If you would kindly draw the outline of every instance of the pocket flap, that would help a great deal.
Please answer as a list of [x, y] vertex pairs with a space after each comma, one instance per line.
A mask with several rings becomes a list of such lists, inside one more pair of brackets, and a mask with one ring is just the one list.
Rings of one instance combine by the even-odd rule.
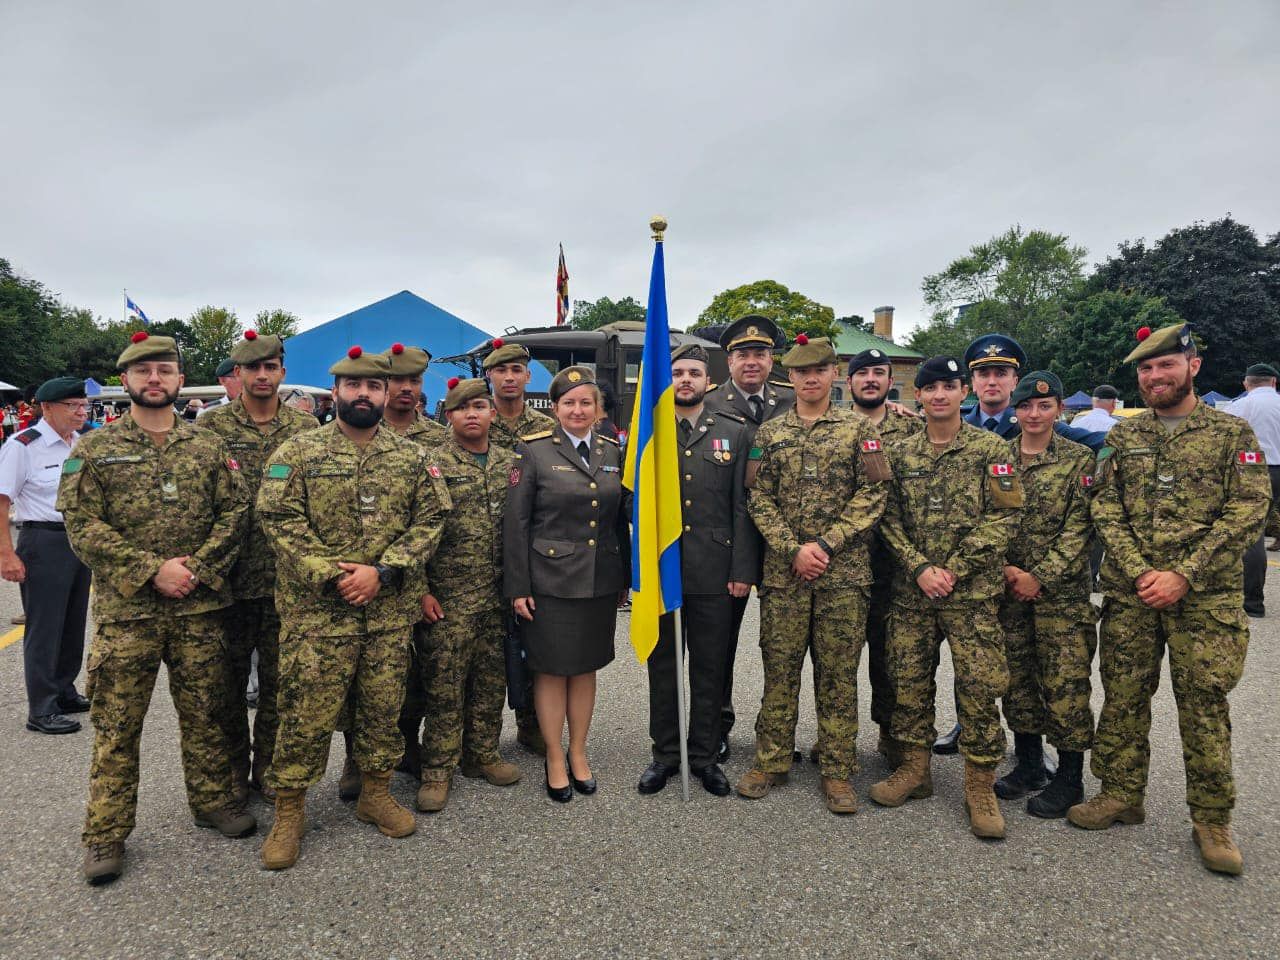
[[575, 550], [575, 544], [570, 541], [535, 539], [532, 544], [533, 550], [541, 556], [552, 558], [571, 555]]

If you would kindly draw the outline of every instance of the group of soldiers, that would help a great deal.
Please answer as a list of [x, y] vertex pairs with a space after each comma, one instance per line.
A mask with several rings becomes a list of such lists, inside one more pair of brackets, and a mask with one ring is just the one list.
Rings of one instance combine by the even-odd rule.
[[[1031, 812], [1091, 828], [1142, 821], [1151, 699], [1167, 645], [1179, 707], [1195, 838], [1209, 867], [1238, 873], [1241, 861], [1228, 827], [1233, 800], [1226, 696], [1240, 676], [1248, 633], [1242, 611], [1239, 542], [1258, 533], [1270, 499], [1266, 469], [1247, 424], [1198, 403], [1191, 382], [1200, 362], [1185, 324], [1151, 333], [1131, 354], [1150, 412], [1115, 427], [1097, 454], [1057, 433], [1063, 386], [1051, 372], [1022, 373], [1017, 345], [999, 336], [960, 358], [932, 357], [914, 378], [922, 417], [890, 403], [892, 363], [874, 348], [852, 358], [847, 373], [853, 408], [831, 403], [838, 359], [827, 339], [799, 337], [782, 359], [791, 387], [769, 380], [778, 330], [768, 318], [747, 316], [724, 331], [731, 379], [711, 389], [704, 351], [684, 349], [673, 355], [682, 464], [691, 702], [688, 759], [710, 793], [726, 795], [734, 653], [749, 590], [759, 590], [765, 684], [752, 763], [736, 790], [757, 799], [786, 778], [792, 759], [802, 664], [812, 658], [820, 734], [813, 751], [830, 811], [856, 811], [857, 667], [867, 642], [880, 749], [893, 771], [870, 795], [886, 807], [930, 795], [936, 669], [942, 639], [951, 646], [967, 809], [975, 835], [1005, 835], [997, 798], [1033, 793]], [[523, 346], [492, 340], [481, 378], [450, 380], [442, 425], [416, 411], [428, 354], [397, 343], [377, 355], [354, 347], [331, 368], [336, 419], [325, 425], [280, 403], [284, 342], [249, 330], [231, 353], [243, 393], [190, 425], [173, 415], [183, 370], [174, 340], [140, 333], [118, 359], [130, 414], [79, 439], [63, 465], [58, 501], [72, 548], [96, 575], [87, 688], [95, 734], [82, 870], [92, 884], [119, 877], [136, 808], [139, 735], [160, 662], [166, 663], [178, 718], [187, 797], [196, 824], [239, 838], [257, 830], [245, 804], [253, 788], [275, 803], [275, 820], [260, 855], [269, 870], [293, 866], [305, 835], [305, 793], [323, 777], [333, 731], [345, 732], [348, 758], [339, 786], [361, 820], [396, 838], [413, 833], [416, 818], [387, 791], [396, 765], [420, 776], [419, 810], [442, 810], [456, 772], [508, 786], [520, 773], [497, 752], [506, 684], [502, 652], [510, 601], [502, 592], [502, 526], [507, 489], [520, 479], [521, 438], [557, 428], [524, 401], [531, 357]], [[656, 793], [677, 768], [670, 620], [649, 668], [654, 762], [640, 779], [640, 793]], [[960, 419], [971, 373], [999, 364], [1010, 369], [1008, 402], [1024, 432], [1008, 440]], [[1095, 738], [1088, 698], [1097, 616], [1089, 601], [1088, 555], [1095, 536], [1105, 545], [1101, 652], [1106, 701]], [[1005, 747], [998, 701], [1016, 735], [1018, 765], [996, 782]], [[261, 688], [251, 730], [243, 690], [255, 651]], [[1101, 793], [1083, 802], [1082, 755], [1091, 747]], [[520, 743], [546, 752], [530, 712], [518, 718]], [[1047, 734], [1061, 761], [1049, 781], [1041, 739]]]

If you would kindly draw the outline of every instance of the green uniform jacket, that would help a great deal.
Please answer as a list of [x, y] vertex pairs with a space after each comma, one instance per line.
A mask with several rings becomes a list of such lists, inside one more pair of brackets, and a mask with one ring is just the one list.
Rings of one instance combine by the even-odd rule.
[[253, 599], [273, 596], [275, 582], [275, 558], [257, 515], [255, 502], [268, 456], [284, 441], [304, 431], [316, 429], [319, 423], [312, 415], [280, 403], [275, 415], [263, 430], [259, 428], [245, 409], [242, 398], [217, 407], [194, 422], [197, 427], [210, 430], [222, 437], [230, 454], [238, 463], [249, 492], [251, 505], [246, 535], [229, 579], [235, 599]]
[[[243, 541], [250, 500], [238, 466], [219, 437], [176, 418], [163, 447], [157, 447], [128, 413], [118, 420], [82, 436], [64, 465], [56, 508], [62, 511], [73, 550], [94, 573], [93, 619], [99, 624], [204, 613], [230, 605], [228, 576]], [[166, 559], [188, 555], [187, 567], [200, 579], [197, 588], [184, 599], [164, 597], [149, 583]]]
[[502, 598], [502, 537], [503, 519], [514, 456], [513, 452], [491, 442], [483, 467], [472, 453], [464, 449], [450, 432], [447, 439], [431, 456], [431, 461], [441, 472], [454, 506], [446, 519], [441, 543], [427, 566], [429, 590], [441, 603], [447, 617], [505, 607]]
[[513, 424], [505, 420], [495, 412], [489, 431], [490, 442], [514, 451], [521, 438], [554, 429], [558, 426], [557, 422], [551, 417], [533, 408], [526, 403], [518, 419]]
[[897, 441], [892, 451], [893, 486], [880, 533], [897, 559], [899, 580], [895, 584], [895, 598], [925, 600], [915, 580], [921, 568], [934, 563], [950, 571], [958, 579], [949, 600], [968, 601], [997, 598], [1004, 590], [1003, 565], [1023, 500], [1016, 462], [1011, 461], [1008, 442], [992, 433], [964, 423], [954, 441], [939, 454], [934, 451], [925, 430]]
[[760, 452], [759, 466], [749, 495], [749, 512], [766, 544], [762, 585], [766, 588], [788, 587], [799, 582], [790, 566], [801, 545], [817, 541], [831, 556], [829, 568], [812, 586], [828, 588], [870, 585], [869, 547], [872, 531], [884, 512], [889, 488], [889, 471], [878, 433], [866, 418], [832, 404], [808, 429], [793, 409], [760, 425], [753, 444]]
[[1090, 591], [1089, 554], [1092, 538], [1089, 504], [1095, 455], [1088, 447], [1054, 434], [1047, 449], [1029, 462], [1021, 461], [1020, 436], [1008, 441], [1008, 457], [1021, 465], [1020, 477], [1024, 493], [1024, 505], [1008, 549], [1007, 562], [1032, 574], [1040, 582], [1046, 599], [1086, 599]]
[[402, 431], [383, 419], [383, 425], [399, 435], [430, 449], [442, 444], [448, 435], [449, 427], [439, 422], [419, 415], [415, 416], [414, 421]]
[[1247, 422], [1198, 402], [1188, 418], [1170, 434], [1151, 410], [1120, 421], [1108, 434], [1106, 447], [1099, 451], [1091, 509], [1094, 525], [1106, 551], [1101, 577], [1104, 592], [1125, 596], [1135, 593], [1134, 580], [1148, 570], [1170, 570], [1185, 576], [1190, 584], [1189, 600], [1215, 600], [1231, 606], [1240, 604], [1243, 587], [1241, 554], [1259, 535], [1270, 501], [1269, 475], [1254, 433]]
[[[420, 599], [425, 591], [425, 567], [440, 541], [451, 500], [439, 468], [429, 465], [427, 454], [419, 445], [381, 428], [363, 449], [344, 436], [336, 421], [288, 440], [272, 454], [258, 497], [258, 513], [277, 557], [276, 606], [290, 633], [305, 631], [318, 636], [358, 635], [409, 627], [421, 618]], [[404, 571], [399, 587], [384, 585], [371, 603], [361, 609], [347, 603], [336, 590], [340, 561], [365, 564], [383, 564]]]

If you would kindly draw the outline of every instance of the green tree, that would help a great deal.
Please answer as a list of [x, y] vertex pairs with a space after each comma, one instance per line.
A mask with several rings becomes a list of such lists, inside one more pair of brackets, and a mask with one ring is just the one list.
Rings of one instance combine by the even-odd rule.
[[262, 334], [279, 336], [286, 339], [297, 335], [301, 320], [297, 315], [282, 309], [260, 310], [256, 315], [253, 322], [253, 329]]
[[1239, 391], [1244, 370], [1253, 362], [1280, 362], [1280, 234], [1263, 244], [1252, 228], [1228, 217], [1209, 223], [1199, 222], [1173, 230], [1149, 247], [1143, 239], [1119, 244], [1118, 253], [1100, 265], [1087, 284], [1091, 294], [1105, 290], [1136, 293], [1163, 299], [1175, 314], [1192, 323], [1198, 340], [1204, 344], [1204, 364], [1196, 382], [1202, 393], [1214, 388], [1233, 396]]
[[646, 307], [629, 296], [615, 302], [606, 296], [594, 301], [577, 300], [573, 302], [573, 309], [569, 324], [573, 329], [586, 330], [597, 329], [608, 324], [621, 321], [634, 321], [643, 322], [646, 318]]
[[228, 356], [232, 347], [243, 330], [235, 313], [225, 308], [207, 305], [196, 310], [186, 321], [191, 333], [192, 345], [185, 362], [186, 382], [191, 385], [213, 384], [215, 370], [219, 363]]
[[747, 314], [757, 314], [769, 317], [777, 322], [789, 340], [802, 332], [812, 336], [826, 336], [835, 339], [840, 331], [836, 325], [833, 308], [816, 302], [798, 291], [793, 291], [777, 281], [761, 280], [726, 290], [717, 295], [698, 317], [696, 327], [727, 324]]
[[869, 333], [874, 333], [874, 324], [860, 315], [853, 314], [836, 318], [835, 323], [844, 327]]
[[20, 387], [39, 382], [57, 373], [56, 360], [51, 349], [53, 325], [60, 309], [57, 299], [40, 283], [17, 274], [7, 260], [0, 258], [0, 345], [0, 379]]

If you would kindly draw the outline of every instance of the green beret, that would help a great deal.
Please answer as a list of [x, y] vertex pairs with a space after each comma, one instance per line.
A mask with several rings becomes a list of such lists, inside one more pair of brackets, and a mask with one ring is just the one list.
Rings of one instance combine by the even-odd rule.
[[552, 402], [556, 402], [566, 393], [575, 388], [584, 384], [596, 384], [595, 374], [589, 367], [574, 365], [560, 371], [553, 379], [549, 388], [549, 396]]
[[1190, 353], [1195, 349], [1191, 334], [1191, 326], [1186, 322], [1163, 327], [1153, 332], [1149, 327], [1141, 327], [1135, 335], [1140, 344], [1128, 354], [1123, 362], [1128, 363], [1135, 363], [1148, 359], [1176, 353]]
[[726, 352], [740, 348], [755, 348], [766, 347], [772, 350], [781, 338], [781, 333], [775, 321], [762, 315], [746, 315], [730, 323], [721, 335], [720, 344]]
[[390, 374], [390, 363], [386, 355], [365, 353], [360, 346], [353, 346], [347, 352], [346, 356], [330, 367], [329, 373], [335, 377], [376, 378], [386, 379]]
[[117, 370], [125, 370], [133, 363], [145, 361], [167, 361], [180, 362], [179, 350], [175, 340], [167, 336], [153, 336], [144, 331], [138, 331], [132, 335], [130, 344], [120, 355], [117, 361]]
[[689, 359], [703, 362], [705, 364], [709, 363], [709, 359], [706, 351], [704, 347], [697, 343], [690, 342], [679, 345], [671, 351], [671, 360], [673, 364], [678, 361], [684, 359]]
[[799, 334], [796, 338], [795, 343], [780, 361], [784, 368], [799, 368], [837, 362], [837, 356], [829, 338], [823, 337], [810, 338], [804, 334]]
[[1053, 397], [1061, 400], [1063, 396], [1063, 386], [1059, 376], [1049, 371], [1032, 371], [1021, 378], [1013, 389], [1010, 399], [1010, 405], [1016, 407], [1027, 400]]
[[506, 343], [500, 338], [496, 338], [491, 341], [491, 352], [487, 354], [482, 363], [483, 369], [488, 370], [497, 365], [509, 363], [520, 363], [528, 365], [531, 355], [526, 347], [518, 343]]
[[448, 390], [443, 405], [445, 411], [453, 410], [474, 399], [482, 397], [488, 398], [490, 394], [488, 381], [482, 378], [474, 378], [460, 379], [455, 377], [448, 380]]
[[1258, 363], [1250, 366], [1246, 371], [1246, 377], [1269, 378], [1275, 378], [1280, 379], [1280, 372], [1277, 372], [1276, 368], [1266, 363]]
[[[263, 335], [252, 329], [244, 332], [243, 339], [236, 343], [230, 352], [229, 361], [232, 365], [242, 365], [277, 358], [283, 359], [284, 349], [282, 337], [274, 335]], [[229, 375], [218, 372], [218, 376]]]
[[220, 378], [233, 376], [236, 363], [232, 358], [228, 357], [220, 362], [215, 370], [215, 377]]
[[86, 398], [85, 381], [79, 378], [64, 376], [51, 379], [40, 385], [33, 398], [37, 402], [54, 402], [72, 398], [81, 399]]
[[382, 354], [387, 358], [390, 368], [390, 375], [400, 377], [414, 377], [422, 375], [429, 365], [431, 354], [423, 348], [407, 346], [400, 343], [395, 343]]

